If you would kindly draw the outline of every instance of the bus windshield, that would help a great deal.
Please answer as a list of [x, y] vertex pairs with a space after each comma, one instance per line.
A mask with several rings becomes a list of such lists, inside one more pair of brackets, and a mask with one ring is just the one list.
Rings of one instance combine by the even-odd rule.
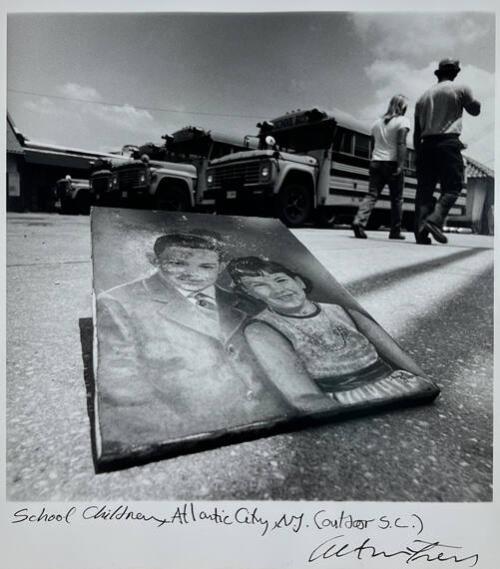
[[198, 158], [202, 158], [210, 160], [216, 158], [239, 151], [247, 149], [248, 146], [243, 139], [220, 134], [216, 134], [211, 131], [196, 127], [186, 127], [175, 132], [171, 135], [166, 135], [163, 137], [166, 141], [166, 147], [168, 151], [178, 156], [183, 156], [188, 159]]
[[305, 111], [296, 111], [283, 115], [272, 120], [263, 122], [258, 124], [261, 149], [267, 146], [265, 140], [267, 136], [272, 136], [275, 140], [278, 147], [300, 153], [304, 153], [313, 150], [330, 148], [334, 139], [337, 123], [334, 117], [323, 111], [316, 109]]

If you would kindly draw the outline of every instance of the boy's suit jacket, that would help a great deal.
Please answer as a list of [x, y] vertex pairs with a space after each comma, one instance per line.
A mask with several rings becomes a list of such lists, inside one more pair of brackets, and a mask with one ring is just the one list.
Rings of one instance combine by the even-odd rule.
[[282, 399], [267, 380], [245, 343], [241, 328], [247, 314], [234, 307], [234, 296], [216, 289], [219, 325], [204, 314], [175, 288], [166, 284], [157, 272], [150, 277], [120, 286], [101, 294], [97, 300], [97, 336], [98, 354], [96, 370], [100, 427], [103, 442], [120, 446], [180, 438], [187, 436], [281, 417], [289, 411]]

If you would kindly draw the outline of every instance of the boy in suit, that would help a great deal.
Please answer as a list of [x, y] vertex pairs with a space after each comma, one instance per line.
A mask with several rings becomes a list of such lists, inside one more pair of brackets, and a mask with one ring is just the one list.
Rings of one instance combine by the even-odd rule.
[[99, 354], [97, 374], [99, 390], [98, 402], [102, 433], [110, 445], [134, 445], [182, 438], [278, 418], [290, 413], [290, 409], [266, 378], [246, 346], [241, 330], [246, 314], [234, 307], [234, 296], [219, 289], [215, 283], [224, 266], [220, 241], [208, 233], [169, 233], [158, 238], [149, 258], [157, 270], [151, 276], [116, 287], [100, 295], [97, 300], [97, 322]]

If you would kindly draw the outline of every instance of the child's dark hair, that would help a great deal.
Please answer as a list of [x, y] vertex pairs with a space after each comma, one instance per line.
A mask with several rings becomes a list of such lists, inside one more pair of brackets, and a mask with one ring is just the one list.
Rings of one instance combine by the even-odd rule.
[[262, 257], [249, 256], [251, 257], [244, 257], [231, 260], [227, 266], [227, 270], [237, 288], [241, 288], [241, 282], [242, 278], [247, 277], [263, 276], [267, 274], [283, 273], [292, 278], [299, 278], [305, 283], [305, 293], [309, 292], [312, 288], [311, 283], [307, 278], [298, 273], [292, 271], [280, 263], [261, 258]]
[[222, 249], [220, 237], [214, 233], [194, 230], [193, 232], [187, 233], [168, 233], [157, 238], [153, 247], [156, 257], [160, 257], [168, 247], [179, 247], [208, 250], [217, 252], [221, 258], [222, 254]]

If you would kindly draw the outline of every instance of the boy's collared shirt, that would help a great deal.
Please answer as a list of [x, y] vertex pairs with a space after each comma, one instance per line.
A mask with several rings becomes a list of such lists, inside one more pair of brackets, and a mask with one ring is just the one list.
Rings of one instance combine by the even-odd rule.
[[197, 295], [203, 294], [202, 295], [209, 298], [214, 304], [217, 308], [215, 286], [213, 285], [207, 288], [200, 291], [194, 291], [196, 292], [181, 290], [183, 289], [178, 289], [180, 293], [192, 303], [192, 304], [197, 305]]
[[219, 322], [219, 313], [216, 298], [216, 293], [215, 286], [213, 285], [201, 291], [191, 292], [178, 289], [180, 293], [206, 317], [214, 321]]

